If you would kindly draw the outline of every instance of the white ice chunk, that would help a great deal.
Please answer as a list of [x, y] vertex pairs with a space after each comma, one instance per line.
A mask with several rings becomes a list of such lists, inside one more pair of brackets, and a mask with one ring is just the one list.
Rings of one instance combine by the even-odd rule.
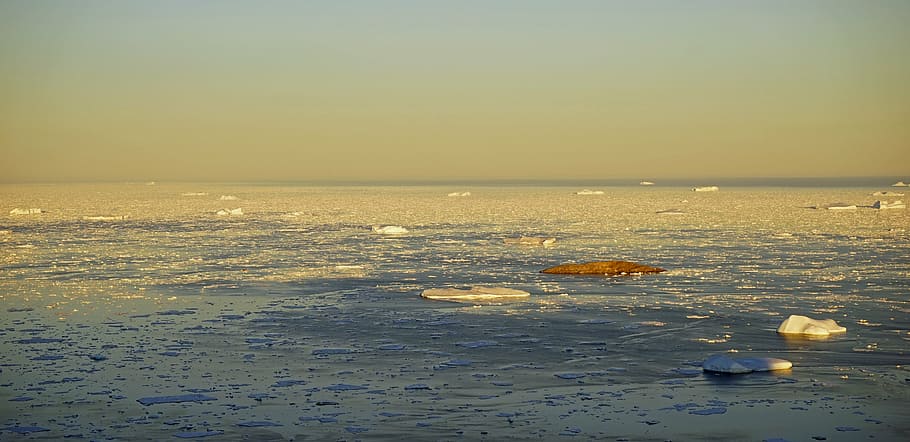
[[452, 192], [447, 194], [447, 196], [452, 197], [466, 197], [471, 195], [471, 192], [465, 191], [467, 192]]
[[39, 208], [15, 208], [10, 211], [10, 215], [26, 215], [39, 214], [44, 213], [44, 210]]
[[387, 226], [372, 226], [372, 231], [375, 233], [387, 235], [396, 235], [408, 233], [407, 229], [401, 226], [393, 225]]
[[530, 237], [522, 236], [515, 238], [506, 238], [503, 240], [505, 244], [532, 245], [542, 245], [546, 246], [554, 244], [556, 241], [556, 237]]
[[883, 191], [877, 191], [872, 193], [872, 196], [889, 196], [900, 197], [904, 196], [904, 193], [897, 192]]
[[784, 370], [792, 368], [792, 362], [783, 359], [775, 358], [740, 358], [734, 359], [724, 355], [712, 355], [703, 362], [702, 366], [705, 371], [734, 374], [749, 373], [755, 371], [765, 371]]
[[219, 199], [219, 200], [224, 201], [229, 201], [238, 200], [239, 198], [233, 195], [221, 195]]
[[595, 190], [586, 189], [576, 192], [577, 195], [603, 195], [605, 191]]
[[902, 181], [895, 182], [897, 183], [892, 184], [892, 187], [906, 187], [910, 186]]
[[126, 219], [128, 217], [125, 215], [101, 215], [97, 216], [84, 216], [83, 219], [89, 221], [118, 221]]
[[186, 192], [181, 194], [183, 196], [206, 196], [209, 194], [206, 192]]
[[656, 183], [649, 181], [641, 181], [639, 184], [643, 186], [652, 186]]
[[901, 200], [897, 200], [893, 202], [883, 201], [878, 200], [873, 203], [872, 207], [876, 209], [905, 209], [906, 207], [905, 203]]
[[494, 287], [474, 286], [469, 289], [441, 288], [436, 288], [424, 290], [421, 294], [421, 297], [428, 299], [460, 302], [467, 301], [494, 301], [526, 298], [530, 296], [529, 292], [501, 287]]
[[846, 332], [846, 328], [838, 325], [834, 320], [830, 319], [817, 320], [801, 315], [790, 315], [787, 319], [782, 322], [777, 331], [779, 334], [793, 334], [815, 336], [827, 336], [833, 333], [842, 333]]
[[216, 212], [216, 215], [223, 216], [243, 215], [243, 211], [242, 208], [237, 208], [233, 209], [221, 209]]
[[674, 208], [670, 209], [669, 209], [658, 211], [657, 210], [656, 214], [665, 215], [682, 215], [686, 213], [682, 211], [682, 210]]
[[702, 186], [698, 187], [694, 187], [692, 190], [696, 192], [714, 192], [719, 191], [719, 187], [717, 186]]

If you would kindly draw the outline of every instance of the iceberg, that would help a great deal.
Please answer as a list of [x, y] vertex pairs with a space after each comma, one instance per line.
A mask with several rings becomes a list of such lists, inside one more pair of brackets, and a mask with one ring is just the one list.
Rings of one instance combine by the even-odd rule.
[[905, 209], [906, 207], [905, 203], [901, 200], [897, 200], [893, 202], [883, 201], [878, 200], [873, 203], [872, 207], [876, 209]]
[[128, 217], [125, 215], [121, 215], [111, 216], [102, 215], [98, 216], [84, 216], [83, 219], [89, 221], [117, 221], [126, 219]]
[[910, 186], [902, 181], [895, 182], [897, 183], [892, 184], [892, 187], [906, 187]]
[[220, 216], [224, 216], [243, 215], [243, 211], [242, 208], [236, 208], [234, 209], [221, 209], [216, 212], [216, 215]]
[[28, 215], [45, 213], [44, 209], [36, 208], [15, 208], [10, 211], [10, 215]]
[[654, 182], [648, 181], [641, 181], [639, 184], [643, 186], [651, 186], [655, 184]]
[[375, 233], [387, 235], [396, 235], [408, 233], [409, 231], [405, 228], [401, 226], [391, 225], [387, 226], [372, 226], [372, 231]]
[[585, 189], [574, 193], [577, 195], [603, 195], [604, 193], [603, 191], [595, 190]]
[[692, 190], [696, 192], [714, 192], [719, 191], [719, 187], [717, 186], [703, 186], [699, 187], [694, 187]]
[[515, 238], [506, 238], [503, 240], [505, 244], [532, 245], [542, 245], [546, 246], [553, 245], [556, 241], [556, 237], [530, 237], [522, 236]]
[[471, 195], [471, 192], [465, 191], [467, 192], [452, 192], [447, 194], [447, 196], [452, 197], [466, 197]]
[[233, 195], [221, 195], [219, 199], [219, 200], [224, 201], [229, 201], [238, 200], [239, 198]]
[[530, 293], [522, 290], [512, 289], [501, 287], [474, 286], [469, 289], [441, 288], [425, 289], [420, 296], [427, 299], [459, 302], [472, 301], [496, 301], [521, 299], [529, 297]]
[[900, 197], [904, 196], [904, 193], [897, 192], [883, 191], [877, 191], [870, 194], [873, 196], [877, 196]]
[[776, 358], [731, 358], [725, 355], [713, 355], [706, 359], [702, 365], [703, 370], [709, 372], [733, 374], [741, 374], [754, 372], [782, 370], [786, 370], [792, 368], [792, 362], [787, 360]]
[[190, 196], [188, 197], [197, 196], [206, 196], [209, 194], [206, 192], [187, 192], [180, 194], [183, 196]]
[[817, 320], [805, 316], [797, 315], [791, 315], [781, 323], [777, 331], [779, 334], [790, 335], [803, 335], [821, 337], [828, 336], [833, 333], [842, 333], [846, 332], [846, 328], [838, 325], [834, 320], [830, 319]]

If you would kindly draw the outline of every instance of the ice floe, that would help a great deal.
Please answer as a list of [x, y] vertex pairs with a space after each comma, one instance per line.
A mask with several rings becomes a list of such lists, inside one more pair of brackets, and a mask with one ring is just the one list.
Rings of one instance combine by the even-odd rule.
[[452, 197], [466, 197], [471, 195], [471, 192], [467, 191], [463, 192], [452, 192], [447, 194], [447, 196]]
[[904, 193], [888, 191], [877, 191], [870, 194], [873, 196], [881, 196], [896, 197], [900, 197], [904, 196]]
[[757, 371], [767, 371], [786, 370], [792, 368], [792, 362], [783, 359], [775, 358], [732, 358], [721, 354], [716, 355], [712, 355], [703, 362], [702, 367], [704, 371], [731, 374], [738, 374], [749, 373]]
[[408, 229], [401, 226], [393, 225], [388, 225], [386, 226], [372, 226], [372, 232], [379, 234], [388, 235], [397, 235], [409, 233]]
[[37, 208], [15, 208], [10, 211], [10, 215], [26, 215], [41, 214], [46, 212], [43, 209]]
[[892, 202], [886, 201], [878, 200], [873, 203], [872, 207], [875, 209], [905, 209], [906, 207], [905, 203], [901, 200], [897, 200]]
[[800, 315], [791, 315], [781, 323], [777, 330], [778, 334], [793, 335], [827, 336], [833, 333], [842, 333], [846, 332], [846, 328], [838, 325], [833, 319], [825, 319], [819, 320]]
[[556, 237], [534, 237], [523, 236], [519, 237], [514, 237], [506, 238], [502, 241], [506, 244], [531, 245], [542, 245], [546, 246], [553, 245], [556, 241]]
[[145, 397], [136, 400], [139, 403], [146, 406], [150, 405], [168, 403], [196, 402], [200, 402], [217, 400], [216, 398], [202, 394], [193, 393], [195, 394], [175, 395], [167, 396]]
[[841, 202], [837, 202], [813, 207], [817, 209], [834, 210], [856, 210], [858, 207], [854, 204], [850, 204]]
[[717, 186], [701, 186], [697, 187], [694, 187], [692, 190], [696, 192], [714, 192], [719, 191], [719, 187]]
[[895, 182], [897, 183], [892, 184], [892, 187], [906, 187], [910, 186], [902, 181]]
[[521, 290], [499, 287], [493, 287], [475, 286], [468, 289], [444, 288], [435, 288], [424, 290], [420, 296], [427, 299], [460, 302], [471, 301], [496, 301], [521, 299], [529, 297], [531, 293]]
[[221, 195], [219, 198], [219, 200], [224, 201], [231, 201], [238, 200], [240, 199], [236, 196], [232, 195]]
[[95, 216], [84, 216], [83, 219], [89, 221], [117, 221], [124, 220], [129, 216], [123, 215], [99, 215]]
[[583, 190], [575, 192], [576, 195], [603, 195], [605, 191], [586, 189]]
[[209, 194], [206, 192], [186, 192], [181, 194], [183, 196], [191, 197], [200, 196], [206, 196]]
[[685, 214], [685, 212], [679, 209], [673, 208], [672, 209], [668, 209], [655, 212], [657, 213], [655, 214], [664, 215], [681, 215]]
[[226, 209], [221, 209], [216, 212], [216, 215], [221, 216], [230, 216], [243, 215], [243, 211], [242, 208], [238, 208], [232, 209], [224, 208]]
[[641, 181], [639, 184], [643, 186], [651, 186], [655, 185], [655, 183], [650, 181]]

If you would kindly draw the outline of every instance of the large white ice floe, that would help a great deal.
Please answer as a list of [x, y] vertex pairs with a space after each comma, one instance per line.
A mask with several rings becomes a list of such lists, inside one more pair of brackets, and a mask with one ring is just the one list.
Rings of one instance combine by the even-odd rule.
[[10, 215], [26, 215], [39, 214], [44, 213], [44, 210], [39, 208], [15, 208], [10, 211]]
[[720, 373], [735, 374], [740, 374], [765, 371], [786, 370], [792, 368], [792, 362], [785, 359], [760, 357], [761, 358], [732, 358], [721, 354], [713, 355], [703, 361], [702, 367], [704, 371]]
[[641, 181], [639, 184], [643, 186], [652, 186], [656, 183], [649, 181]]
[[523, 299], [529, 297], [531, 293], [521, 290], [499, 287], [474, 286], [469, 289], [441, 288], [425, 289], [420, 296], [427, 299], [460, 302], [485, 301], [497, 301]]
[[692, 190], [696, 192], [714, 192], [719, 191], [719, 187], [717, 186], [701, 186], [697, 187], [694, 187]]
[[387, 235], [396, 235], [405, 234], [409, 232], [407, 229], [401, 226], [393, 225], [389, 225], [387, 226], [372, 226], [372, 231], [375, 233]]
[[224, 208], [226, 209], [221, 209], [216, 212], [216, 215], [221, 216], [226, 216], [243, 215], [243, 211], [242, 208], [238, 208], [232, 209]]
[[506, 244], [529, 245], [540, 245], [547, 246], [555, 244], [557, 238], [553, 237], [536, 237], [523, 236], [519, 237], [514, 237], [506, 238], [502, 241]]
[[583, 189], [585, 190], [578, 191], [577, 190], [576, 195], [603, 195], [604, 191], [597, 190]]
[[905, 209], [906, 207], [905, 203], [901, 200], [897, 200], [892, 202], [878, 200], [873, 203], [872, 207], [876, 209]]
[[892, 187], [906, 187], [910, 186], [902, 181], [895, 182], [897, 183], [892, 184]]
[[819, 320], [800, 315], [790, 315], [787, 319], [782, 322], [778, 328], [777, 333], [787, 335], [802, 335], [820, 337], [828, 336], [833, 333], [842, 333], [846, 332], [846, 328], [838, 325], [833, 319], [825, 319]]
[[466, 197], [471, 195], [471, 192], [467, 191], [463, 192], [452, 192], [447, 194], [447, 196], [452, 197]]

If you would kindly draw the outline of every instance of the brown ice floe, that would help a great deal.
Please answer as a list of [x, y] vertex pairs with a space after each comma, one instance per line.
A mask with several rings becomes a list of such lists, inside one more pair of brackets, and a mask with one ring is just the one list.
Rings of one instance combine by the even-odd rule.
[[622, 275], [631, 275], [657, 273], [666, 271], [665, 269], [626, 261], [595, 261], [597, 262], [577, 263], [564, 264], [548, 268], [540, 271], [540, 273], [557, 274], [601, 275], [609, 276]]

